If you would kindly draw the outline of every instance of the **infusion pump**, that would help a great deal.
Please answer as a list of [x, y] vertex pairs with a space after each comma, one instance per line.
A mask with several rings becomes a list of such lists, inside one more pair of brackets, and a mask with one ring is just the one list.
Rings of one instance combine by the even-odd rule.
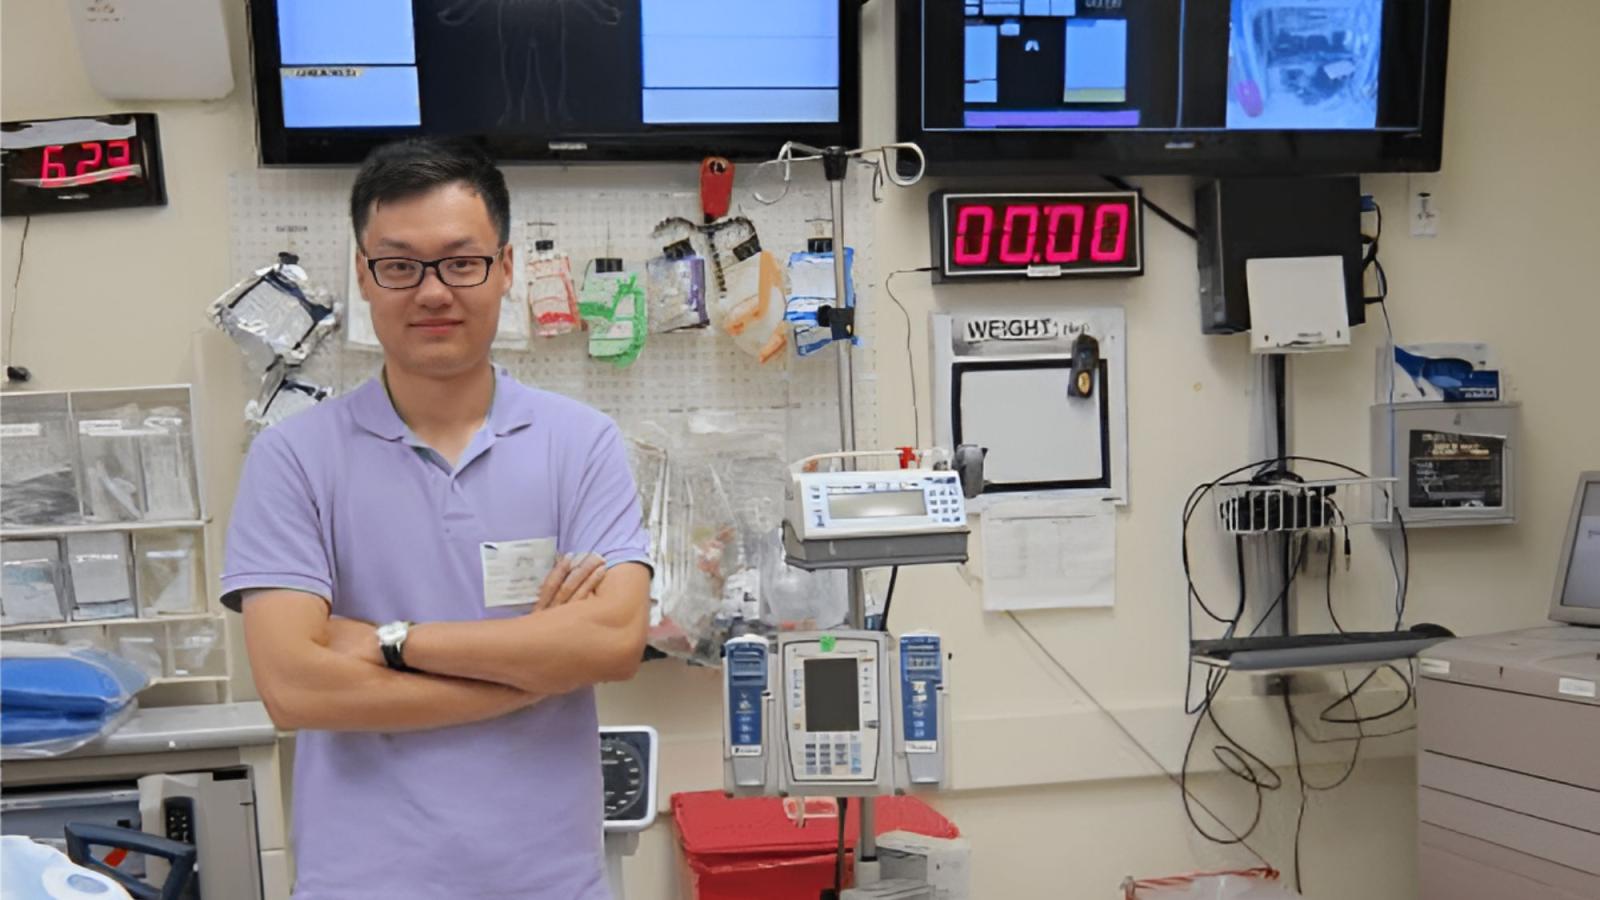
[[968, 527], [961, 475], [951, 468], [908, 468], [885, 470], [819, 471], [822, 462], [868, 456], [883, 456], [881, 451], [847, 454], [825, 454], [804, 459], [792, 468], [787, 521], [801, 541], [967, 532]]
[[910, 632], [897, 639], [880, 631], [843, 631], [781, 633], [774, 644], [759, 635], [728, 640], [724, 663], [724, 752], [725, 788], [730, 794], [872, 796], [943, 784], [947, 767], [949, 709], [945, 692], [945, 666], [940, 637], [930, 632]]

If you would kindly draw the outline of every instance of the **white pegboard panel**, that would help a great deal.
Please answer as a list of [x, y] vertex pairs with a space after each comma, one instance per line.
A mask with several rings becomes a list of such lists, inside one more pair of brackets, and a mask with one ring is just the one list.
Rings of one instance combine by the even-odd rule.
[[[573, 396], [616, 417], [625, 427], [697, 410], [787, 410], [792, 457], [837, 448], [838, 423], [835, 352], [828, 350], [803, 360], [786, 353], [784, 363], [758, 364], [717, 331], [653, 334], [635, 365], [621, 370], [588, 357], [582, 334], [535, 340], [528, 351], [498, 351], [495, 359], [524, 382]], [[512, 244], [524, 259], [536, 238], [549, 237], [572, 258], [575, 274], [594, 256], [620, 256], [632, 271], [660, 253], [662, 241], [650, 233], [670, 215], [699, 221], [699, 195], [690, 184], [672, 189], [602, 190], [607, 170], [565, 171], [555, 187], [549, 170], [508, 169], [512, 199]], [[315, 281], [343, 298], [353, 251], [347, 202], [352, 171], [256, 170], [237, 174], [230, 180], [233, 215], [232, 262], [237, 279], [274, 260], [280, 251], [294, 252]], [[870, 179], [859, 167], [852, 174], [846, 209], [847, 244], [855, 249], [854, 276], [859, 308], [857, 329], [864, 343], [855, 350], [857, 438], [861, 448], [877, 447], [874, 276]], [[806, 237], [828, 234], [828, 189], [817, 166], [796, 166], [794, 185], [779, 203], [770, 207], [754, 201], [743, 177], [736, 188], [733, 212], [754, 221], [764, 247], [782, 259], [805, 246]], [[380, 357], [367, 350], [346, 345], [342, 334], [335, 334], [304, 365], [305, 377], [344, 392], [377, 372]], [[708, 261], [708, 291], [716, 289]], [[703, 255], [710, 251], [702, 239], [696, 244]]]

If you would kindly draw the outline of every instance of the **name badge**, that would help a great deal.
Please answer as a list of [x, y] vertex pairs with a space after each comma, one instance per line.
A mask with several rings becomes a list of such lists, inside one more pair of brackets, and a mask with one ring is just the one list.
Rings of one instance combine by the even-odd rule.
[[534, 538], [527, 540], [483, 542], [479, 546], [483, 572], [484, 602], [486, 608], [526, 605], [530, 605], [537, 601], [540, 587], [554, 566], [557, 554], [555, 538]]

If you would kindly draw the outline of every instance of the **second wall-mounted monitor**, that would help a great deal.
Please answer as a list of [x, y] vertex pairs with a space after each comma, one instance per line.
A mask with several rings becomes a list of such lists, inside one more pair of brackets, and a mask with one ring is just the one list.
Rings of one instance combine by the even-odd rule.
[[1449, 0], [899, 0], [897, 30], [898, 138], [920, 143], [932, 171], [975, 173], [1005, 169], [1104, 174], [1309, 174], [1437, 170], [1440, 160]]
[[252, 0], [251, 21], [261, 158], [267, 165], [346, 164], [358, 162], [376, 144], [414, 134], [464, 137], [480, 141], [499, 159], [510, 161], [667, 160], [705, 157], [770, 158], [787, 140], [855, 146], [858, 110], [859, 0], [428, 0]]

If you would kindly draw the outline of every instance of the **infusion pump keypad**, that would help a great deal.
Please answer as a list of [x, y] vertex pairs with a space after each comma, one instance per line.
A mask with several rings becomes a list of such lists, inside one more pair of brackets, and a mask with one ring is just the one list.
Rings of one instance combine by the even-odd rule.
[[850, 777], [863, 775], [861, 731], [832, 733], [807, 733], [804, 745], [803, 773], [810, 777]]

